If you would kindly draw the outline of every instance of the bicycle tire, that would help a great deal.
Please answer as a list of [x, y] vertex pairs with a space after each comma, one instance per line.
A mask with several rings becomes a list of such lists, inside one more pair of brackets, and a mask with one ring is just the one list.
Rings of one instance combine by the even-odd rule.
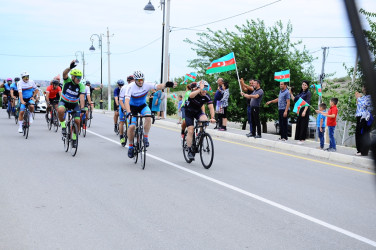
[[23, 127], [25, 139], [29, 138], [28, 137], [29, 131], [29, 113], [27, 109], [24, 114], [23, 125], [22, 125]]
[[139, 135], [140, 139], [139, 142], [139, 146], [140, 160], [142, 170], [146, 169], [145, 168], [146, 158], [146, 148], [144, 144], [143, 143], [143, 133], [142, 131]]
[[[76, 155], [78, 147], [78, 139], [79, 137], [77, 131], [78, 131], [78, 127], [74, 120], [73, 121], [71, 127], [71, 135], [70, 139], [72, 143], [70, 149], [71, 155], [74, 157]], [[73, 141], [72, 136], [73, 138], [73, 132], [76, 131], [76, 148], [72, 147], [73, 145]]]
[[[190, 163], [194, 160], [189, 159], [188, 154], [188, 147], [186, 142], [187, 132], [188, 131], [185, 131], [182, 144], [183, 155], [185, 160], [188, 163]], [[192, 141], [194, 141], [193, 139]]]
[[128, 130], [128, 122], [126, 118], [123, 126], [123, 136], [125, 140], [124, 146], [123, 146], [124, 148], [127, 143], [128, 135], [127, 136]]
[[82, 128], [83, 137], [86, 137], [86, 131], [87, 125], [87, 121], [86, 116], [83, 122], [83, 125], [86, 125], [83, 127]]
[[33, 121], [35, 118], [35, 109], [34, 112], [32, 112]]
[[59, 127], [59, 122], [57, 112], [54, 108], [53, 113], [53, 117], [54, 131], [57, 132]]
[[138, 160], [138, 156], [139, 142], [138, 129], [136, 129], [134, 141], [135, 139], [136, 143], [134, 145], [134, 163], [136, 164]]
[[53, 122], [53, 111], [51, 111], [50, 114], [50, 119], [46, 118], [47, 120], [48, 129], [51, 130]]
[[7, 109], [8, 117], [8, 119], [11, 119], [11, 114], [10, 110]]
[[[209, 169], [211, 166], [213, 162], [214, 156], [214, 146], [213, 141], [210, 135], [211, 134], [205, 133], [202, 136], [201, 134], [200, 145], [200, 154], [201, 162], [205, 169]], [[207, 163], [204, 159], [205, 156], [208, 156], [209, 161]]]
[[70, 122], [68, 122], [66, 126], [66, 136], [63, 137], [64, 147], [65, 152], [68, 152], [69, 148], [70, 140]]
[[19, 115], [17, 111], [16, 110], [15, 121], [16, 126], [18, 123]]

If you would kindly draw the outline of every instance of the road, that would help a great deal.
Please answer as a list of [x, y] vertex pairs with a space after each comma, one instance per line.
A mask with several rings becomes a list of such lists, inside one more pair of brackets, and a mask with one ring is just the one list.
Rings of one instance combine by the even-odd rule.
[[8, 120], [4, 110], [0, 110], [1, 165], [0, 163], [0, 249], [372, 249], [376, 247], [376, 191], [373, 172], [364, 169], [322, 161], [312, 158], [247, 145], [234, 141], [215, 139], [215, 157], [213, 165], [209, 170], [203, 168], [198, 157], [191, 165], [185, 162], [182, 154], [179, 131], [162, 125], [157, 120], [150, 131], [150, 142], [145, 171], [127, 157], [127, 149], [121, 147], [113, 131], [112, 116], [96, 113], [86, 138], [80, 137], [78, 152], [75, 158], [64, 152], [60, 128], [57, 134], [48, 130], [42, 114], [36, 114], [36, 119], [30, 128], [29, 138], [25, 140], [12, 120]]

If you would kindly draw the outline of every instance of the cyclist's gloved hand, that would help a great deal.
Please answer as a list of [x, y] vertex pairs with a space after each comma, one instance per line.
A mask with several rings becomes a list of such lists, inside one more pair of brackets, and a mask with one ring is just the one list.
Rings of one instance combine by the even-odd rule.
[[167, 87], [171, 87], [169, 88], [174, 87], [174, 83], [170, 81], [167, 81], [165, 85]]
[[76, 67], [78, 65], [75, 64], [75, 60], [73, 60], [70, 65], [70, 69], [72, 69]]
[[81, 109], [81, 113], [86, 113], [86, 110], [85, 109]]
[[127, 119], [131, 114], [131, 112], [127, 113], [126, 111], [125, 114]]

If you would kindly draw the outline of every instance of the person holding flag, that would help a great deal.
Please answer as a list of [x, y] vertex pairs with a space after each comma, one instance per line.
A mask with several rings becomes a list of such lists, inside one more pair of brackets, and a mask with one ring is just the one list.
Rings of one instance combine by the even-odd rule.
[[[309, 106], [304, 106], [304, 108], [300, 108], [297, 113], [298, 115], [295, 134], [295, 140], [298, 140], [297, 144], [302, 144], [304, 143], [307, 136], [308, 125], [309, 121], [309, 117], [310, 113]], [[310, 103], [312, 94], [309, 90], [309, 81], [305, 80], [302, 83], [302, 87], [300, 92], [298, 95], [294, 96], [290, 87], [289, 91], [291, 96], [291, 99], [296, 103], [301, 100], [300, 99], [300, 98], [304, 101], [309, 105]]]

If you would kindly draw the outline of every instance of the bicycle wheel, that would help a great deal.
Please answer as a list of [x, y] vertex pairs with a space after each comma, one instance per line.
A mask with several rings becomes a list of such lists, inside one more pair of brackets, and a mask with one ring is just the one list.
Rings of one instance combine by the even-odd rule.
[[138, 147], [140, 150], [140, 158], [141, 168], [144, 169], [145, 169], [146, 155], [146, 148], [144, 144], [142, 138], [143, 140], [143, 133], [140, 133], [140, 138], [141, 138], [139, 142], [139, 147]]
[[200, 145], [200, 155], [201, 161], [204, 167], [204, 168], [209, 169], [211, 166], [213, 161], [214, 155], [214, 146], [213, 141], [210, 135], [210, 134], [205, 133], [201, 136]]
[[16, 112], [15, 119], [15, 123], [18, 124], [19, 115], [17, 110]]
[[127, 133], [128, 131], [128, 123], [127, 119], [126, 119], [123, 126], [123, 134], [125, 141], [125, 143], [123, 147], [126, 145], [128, 137]]
[[54, 117], [53, 114], [54, 116], [52, 109], [50, 112], [50, 119], [49, 119], [46, 117], [48, 128], [50, 130], [51, 130], [53, 122]]
[[134, 144], [134, 163], [136, 164], [138, 160], [139, 144], [139, 140], [138, 129], [136, 129], [135, 136], [134, 140], [136, 141]]
[[82, 123], [83, 123], [82, 132], [83, 133], [83, 137], [86, 137], [86, 131], [87, 125], [87, 121], [86, 117], [85, 117]]
[[[70, 140], [72, 143], [72, 144], [70, 148], [71, 155], [74, 157], [76, 155], [78, 147], [78, 138], [79, 138], [77, 133], [78, 129], [78, 128], [77, 124], [73, 121], [71, 127], [71, 135]], [[73, 133], [76, 133], [76, 147], [73, 147]]]
[[188, 154], [188, 148], [186, 140], [187, 136], [187, 131], [185, 131], [183, 139], [182, 146], [184, 158], [187, 163], [191, 163], [192, 161], [193, 160], [189, 159]]
[[24, 116], [23, 123], [22, 127], [23, 125], [23, 132], [24, 132], [23, 134], [25, 137], [26, 140], [28, 138], [29, 128], [29, 112], [27, 111], [25, 111]]
[[54, 131], [57, 132], [59, 127], [59, 122], [56, 110], [54, 108], [53, 113], [53, 117]]
[[63, 137], [64, 147], [65, 152], [67, 152], [69, 150], [70, 138], [71, 131], [70, 126], [71, 128], [70, 123], [69, 121], [66, 125], [66, 136]]
[[89, 110], [88, 115], [89, 113], [89, 117], [87, 123], [88, 127], [90, 127], [92, 118], [92, 110], [90, 106]]
[[10, 109], [9, 111], [7, 107], [8, 119], [12, 118], [11, 117], [11, 114]]

